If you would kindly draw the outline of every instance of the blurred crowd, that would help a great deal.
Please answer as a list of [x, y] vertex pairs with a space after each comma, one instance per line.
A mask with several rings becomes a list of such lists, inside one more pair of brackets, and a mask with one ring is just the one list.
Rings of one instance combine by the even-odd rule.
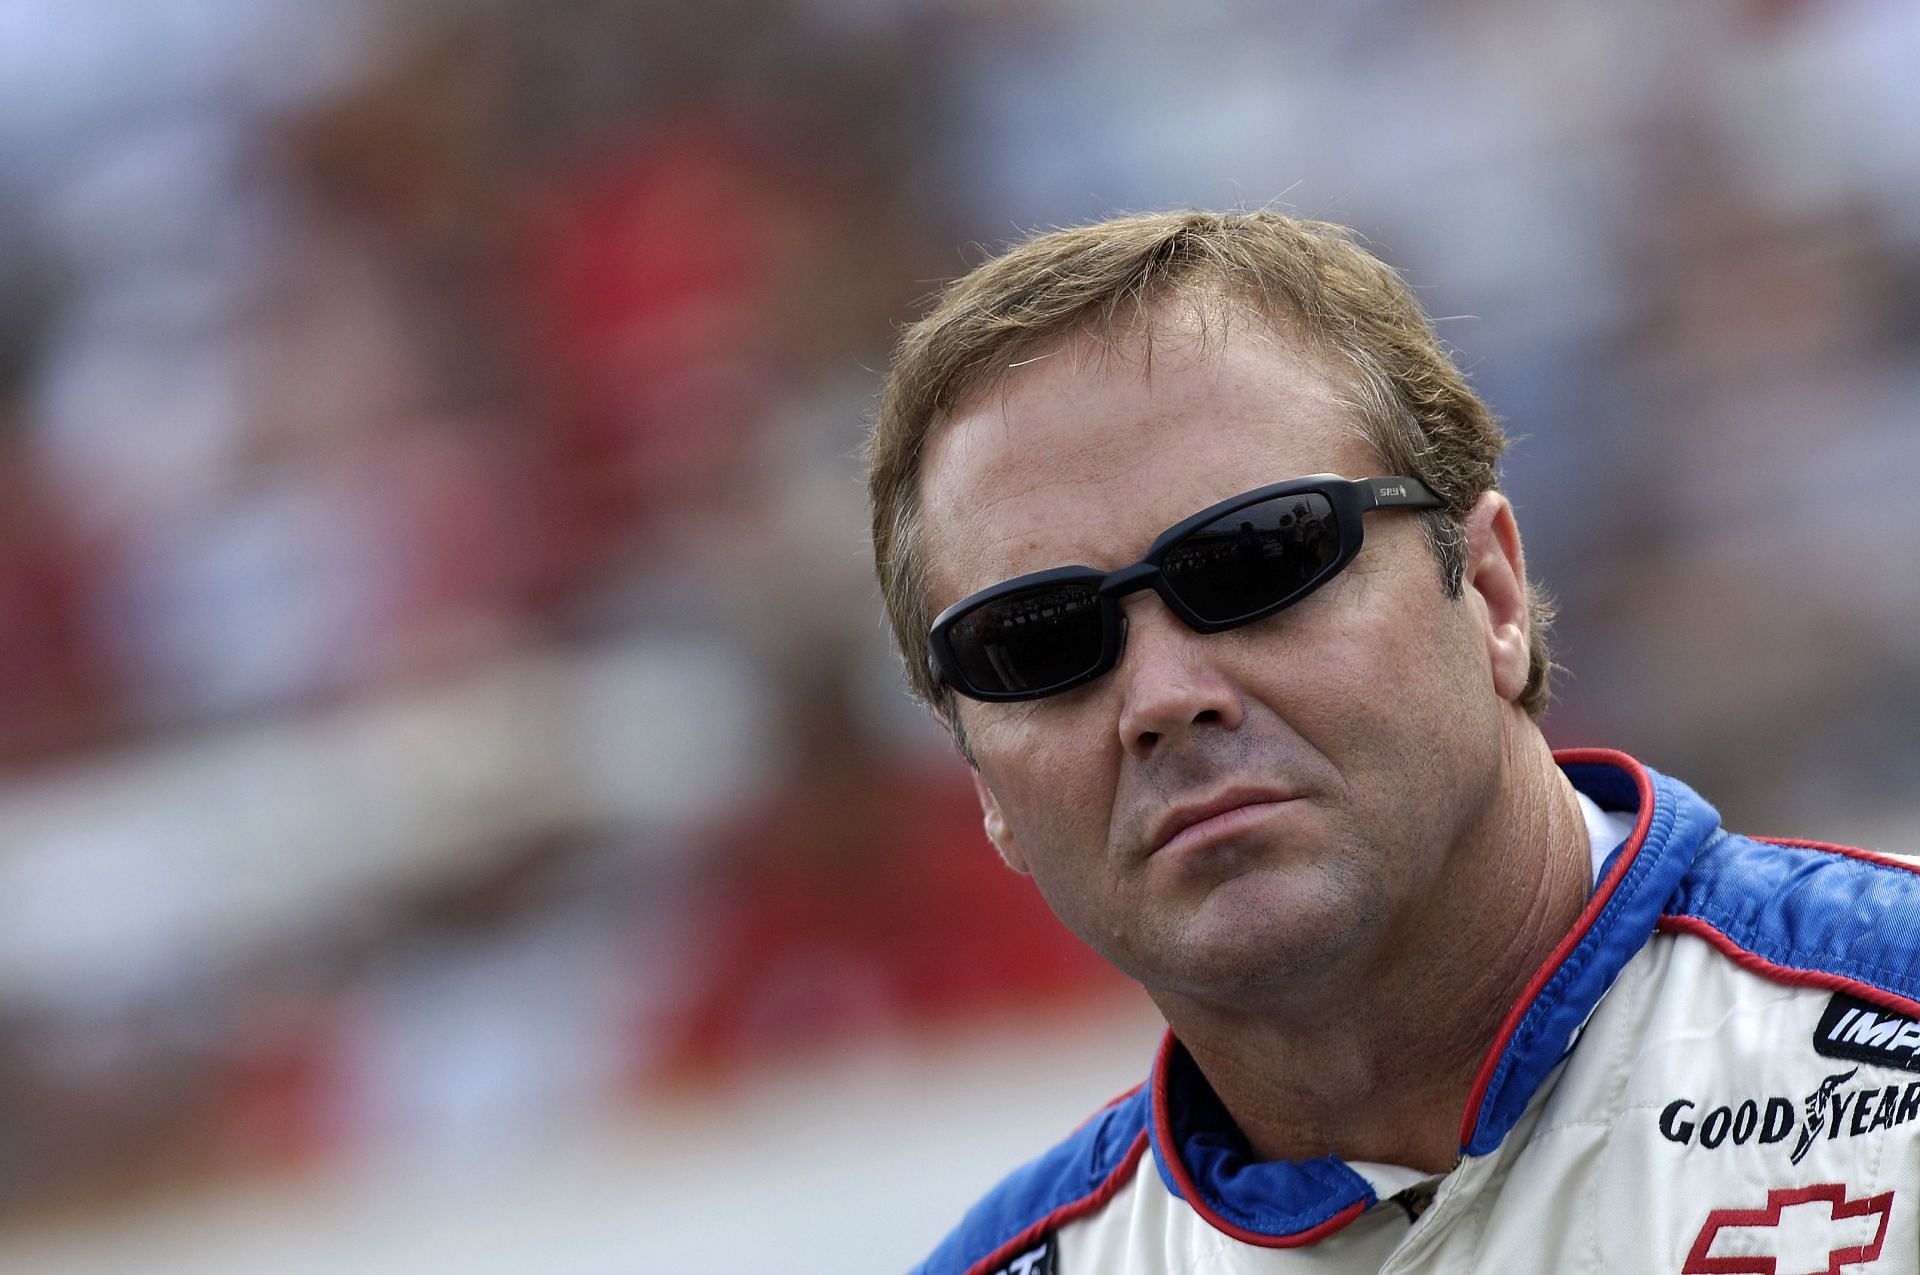
[[826, 1049], [1123, 994], [984, 846], [963, 767], [899, 692], [865, 558], [859, 438], [893, 334], [930, 290], [1021, 230], [1142, 208], [1272, 203], [1352, 225], [1413, 280], [1483, 393], [1520, 439], [1506, 467], [1535, 572], [1561, 601], [1558, 742], [1623, 746], [1699, 786], [1742, 828], [1834, 838], [1920, 814], [1900, 782], [1920, 763], [1920, 506], [1905, 494], [1920, 451], [1920, 9], [1894, 0], [1810, 0], [1092, 4], [1079, 0], [624, 0], [15, 0], [0, 18], [0, 1217], [222, 1175], [338, 1162], [399, 1141], [494, 1147], [558, 1109], [698, 1090]]

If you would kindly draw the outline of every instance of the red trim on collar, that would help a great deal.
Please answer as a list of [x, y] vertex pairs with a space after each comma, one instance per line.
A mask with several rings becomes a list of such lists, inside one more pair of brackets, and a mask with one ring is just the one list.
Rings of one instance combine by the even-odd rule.
[[1120, 1162], [1095, 1190], [1052, 1211], [967, 1269], [966, 1275], [986, 1275], [1021, 1253], [1048, 1232], [1104, 1206], [1131, 1178], [1149, 1144], [1149, 1134], [1143, 1129], [1135, 1138]]
[[1154, 1132], [1162, 1151], [1161, 1160], [1173, 1178], [1180, 1194], [1189, 1206], [1213, 1228], [1242, 1243], [1267, 1248], [1295, 1248], [1314, 1244], [1343, 1229], [1366, 1211], [1367, 1201], [1362, 1199], [1307, 1230], [1287, 1235], [1276, 1235], [1250, 1230], [1223, 1218], [1205, 1201], [1184, 1164], [1172, 1132], [1167, 1093], [1169, 1066], [1177, 1040], [1170, 1028], [1164, 1036], [1152, 1073], [1151, 1112]]
[[1561, 767], [1576, 765], [1604, 765], [1624, 770], [1633, 776], [1639, 792], [1639, 808], [1633, 831], [1609, 874], [1596, 887], [1572, 928], [1538, 968], [1502, 1022], [1476, 1076], [1463, 1113], [1459, 1141], [1462, 1150], [1471, 1143], [1485, 1098], [1501, 1059], [1522, 1019], [1551, 977], [1590, 930], [1640, 852], [1652, 818], [1654, 798], [1651, 780], [1645, 768], [1636, 759], [1619, 751], [1603, 749], [1568, 749], [1554, 752], [1554, 761]]
[[1858, 848], [1831, 843], [1798, 839], [1756, 836], [1748, 839], [1788, 847], [1809, 849], [1838, 854], [1877, 864], [1920, 874], [1920, 865], [1912, 861]]
[[[1904, 1015], [1920, 1019], [1920, 1002], [1844, 975], [1785, 966], [1753, 953], [1705, 919], [1688, 915], [1666, 914], [1659, 919], [1657, 929], [1671, 933], [1687, 933], [1706, 940], [1740, 966], [1777, 982], [1845, 992]], [[1754, 837], [1750, 839], [1774, 845], [1831, 853], [1920, 875], [1920, 864], [1863, 849], [1831, 843], [1788, 838]]]
[[1844, 975], [1784, 966], [1749, 951], [1708, 921], [1693, 916], [1668, 914], [1660, 918], [1656, 929], [1672, 933], [1686, 933], [1704, 939], [1738, 965], [1780, 983], [1845, 992], [1903, 1015], [1920, 1020], [1920, 1002]]

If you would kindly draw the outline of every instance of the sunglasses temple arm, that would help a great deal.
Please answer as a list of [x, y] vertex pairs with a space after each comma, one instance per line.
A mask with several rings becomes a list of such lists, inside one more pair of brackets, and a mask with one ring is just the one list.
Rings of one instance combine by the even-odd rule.
[[1364, 485], [1368, 498], [1367, 508], [1378, 509], [1401, 507], [1429, 508], [1442, 504], [1438, 497], [1418, 480], [1401, 477], [1367, 480]]

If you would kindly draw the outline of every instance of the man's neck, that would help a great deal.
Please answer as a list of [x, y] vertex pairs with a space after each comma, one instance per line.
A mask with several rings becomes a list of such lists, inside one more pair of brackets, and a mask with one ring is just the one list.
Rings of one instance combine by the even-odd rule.
[[1577, 798], [1539, 736], [1529, 731], [1496, 808], [1452, 858], [1437, 893], [1381, 949], [1377, 960], [1336, 987], [1331, 980], [1292, 1003], [1253, 1011], [1167, 999], [1160, 1008], [1261, 1159], [1305, 1159], [1323, 1155], [1444, 1172], [1457, 1161], [1460, 1122], [1472, 1083], [1502, 1021], [1531, 977], [1574, 923], [1592, 887], [1588, 839]]

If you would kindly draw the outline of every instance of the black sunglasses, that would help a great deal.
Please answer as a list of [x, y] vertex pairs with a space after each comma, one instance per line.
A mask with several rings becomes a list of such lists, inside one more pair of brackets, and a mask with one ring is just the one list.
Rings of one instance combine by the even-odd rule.
[[1122, 597], [1151, 588], [1181, 621], [1198, 633], [1213, 633], [1252, 623], [1302, 599], [1340, 572], [1356, 556], [1363, 543], [1362, 515], [1376, 508], [1438, 508], [1444, 503], [1417, 479], [1397, 476], [1352, 480], [1332, 475], [1315, 475], [1257, 488], [1203, 509], [1160, 534], [1140, 562], [1108, 573], [1074, 565], [1024, 575], [973, 594], [943, 611], [930, 629], [929, 672], [956, 691], [977, 700], [1001, 702], [1042, 698], [1080, 686], [1114, 668], [1123, 652], [1126, 620], [1119, 604]]

